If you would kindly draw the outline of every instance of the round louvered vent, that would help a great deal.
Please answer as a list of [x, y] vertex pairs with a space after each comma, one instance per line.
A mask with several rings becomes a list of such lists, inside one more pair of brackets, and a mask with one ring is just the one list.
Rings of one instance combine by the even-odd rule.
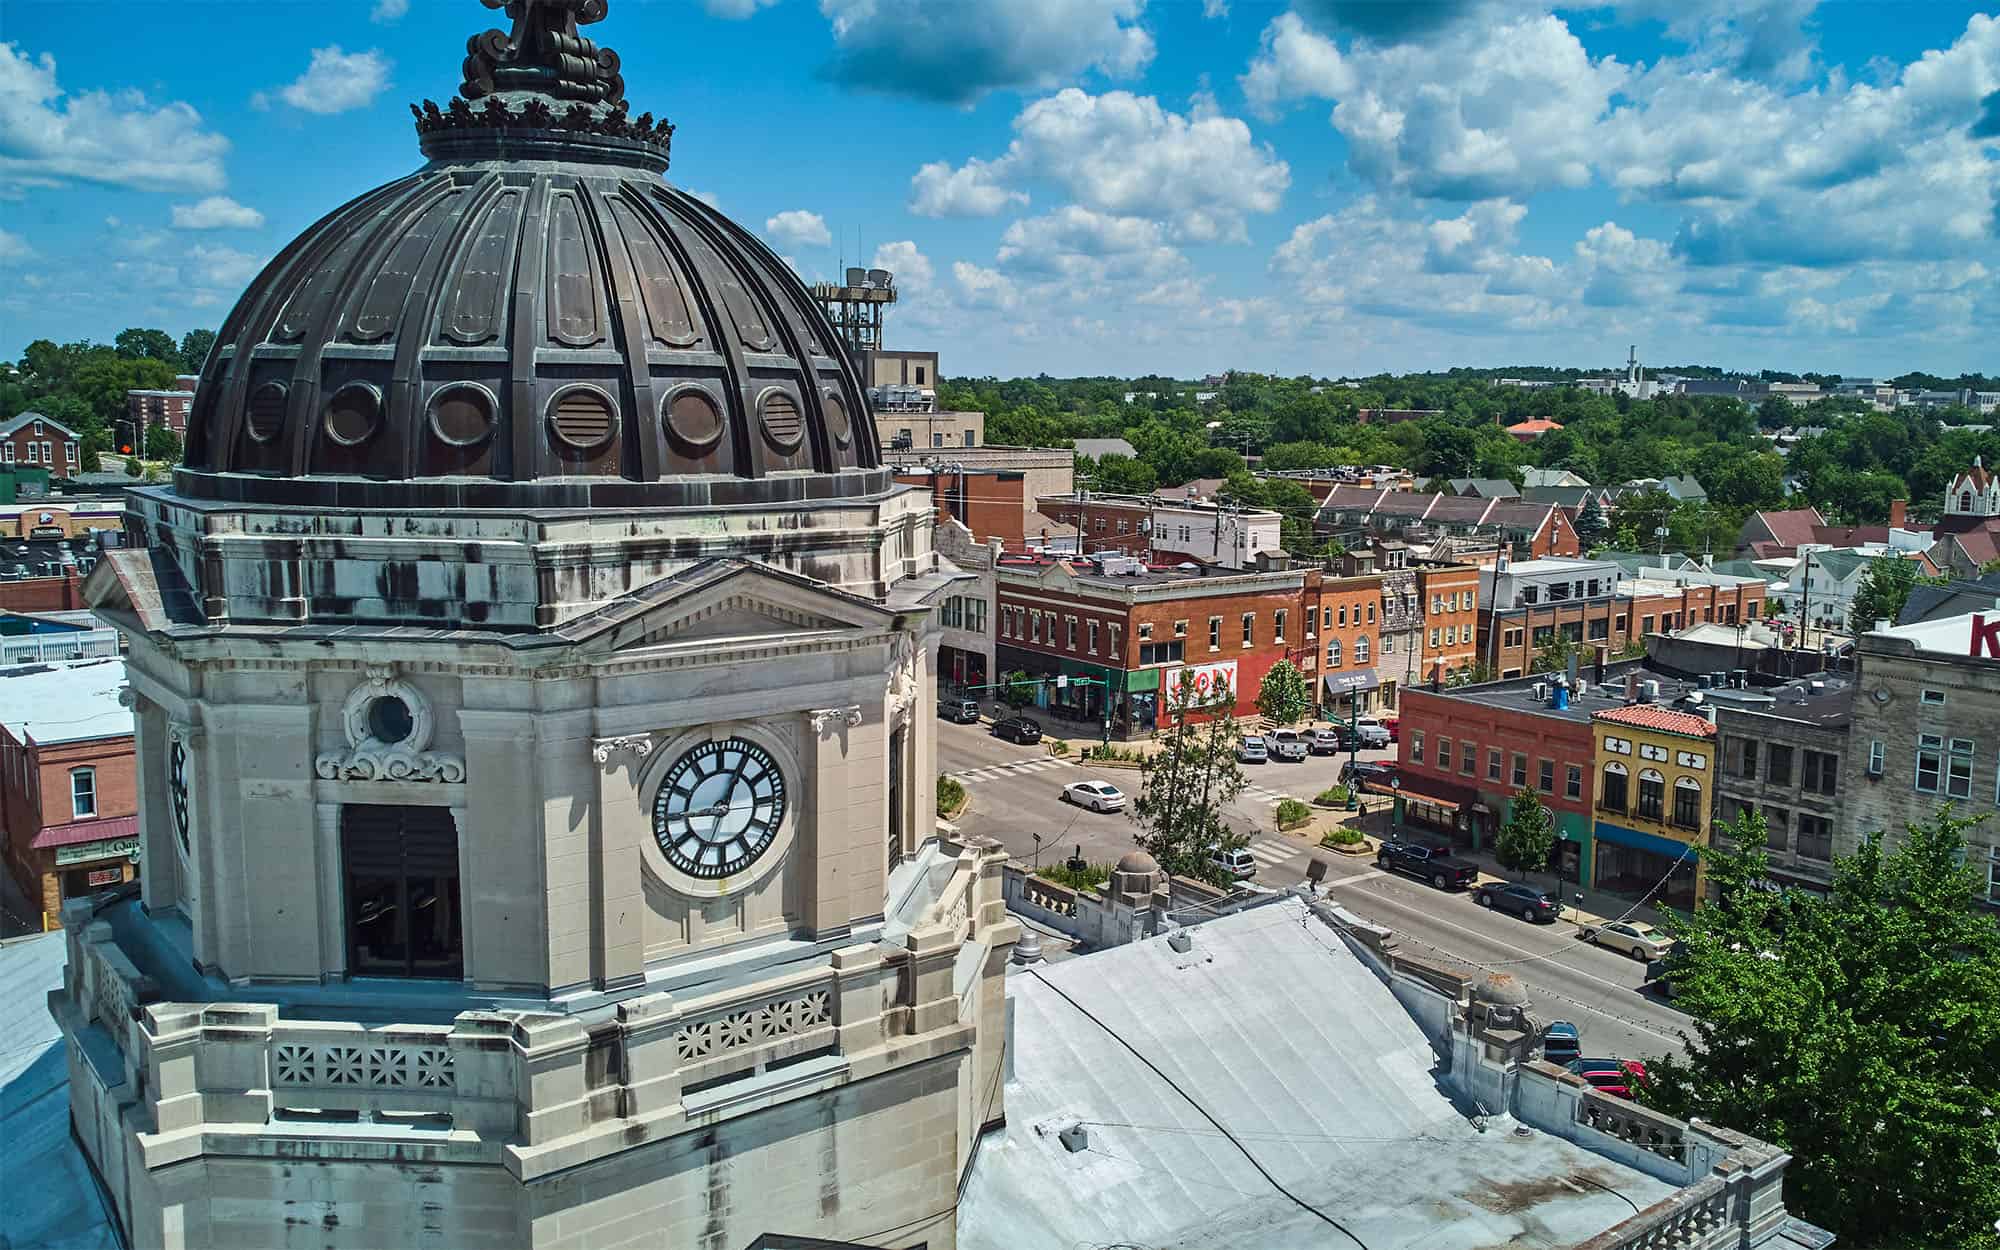
[[378, 388], [367, 382], [352, 382], [336, 391], [328, 404], [325, 415], [325, 430], [335, 442], [347, 446], [357, 445], [367, 440], [379, 426], [381, 415], [381, 394]]
[[845, 405], [837, 390], [829, 388], [823, 392], [823, 406], [826, 428], [835, 445], [844, 449], [850, 444], [852, 433], [851, 423]]
[[246, 419], [250, 436], [259, 443], [269, 443], [278, 437], [284, 426], [287, 407], [287, 387], [281, 382], [268, 382], [258, 388], [253, 394], [247, 407]]
[[797, 400], [787, 391], [774, 386], [765, 391], [760, 403], [762, 424], [765, 435], [774, 446], [785, 452], [796, 450], [802, 441], [803, 423]]
[[664, 418], [667, 435], [686, 454], [704, 454], [719, 441], [724, 429], [724, 421], [716, 402], [706, 390], [689, 386], [672, 393], [666, 400]]
[[434, 433], [441, 441], [456, 446], [468, 446], [484, 440], [492, 431], [495, 409], [494, 397], [485, 387], [464, 383], [441, 388], [433, 397], [430, 408], [430, 422]]
[[559, 393], [551, 404], [550, 421], [556, 439], [567, 449], [577, 452], [594, 452], [607, 444], [615, 433], [616, 417], [611, 400], [602, 392], [590, 387], [578, 386]]

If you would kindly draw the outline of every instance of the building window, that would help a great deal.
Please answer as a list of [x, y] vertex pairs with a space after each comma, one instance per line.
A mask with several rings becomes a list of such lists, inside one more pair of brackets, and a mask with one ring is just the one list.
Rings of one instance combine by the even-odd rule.
[[1792, 760], [1793, 750], [1789, 745], [1771, 744], [1766, 747], [1766, 766], [1767, 780], [1771, 785], [1789, 787], [1792, 783]]
[[[1837, 786], [1839, 757], [1835, 754], [1806, 750], [1803, 759], [1803, 787], [1806, 792], [1830, 796], [1836, 794]], [[1774, 783], [1778, 781], [1774, 767], [1771, 779]], [[1789, 782], [1789, 764], [1787, 764], [1787, 774], [1785, 781]]]
[[1208, 623], [1209, 629], [1209, 650], [1212, 652], [1220, 650], [1220, 642], [1222, 618], [1218, 616], [1211, 616]]
[[915, 366], [915, 382], [919, 385], [925, 384], [926, 380], [926, 366], [920, 365]]
[[1354, 659], [1357, 664], [1367, 664], [1370, 659], [1370, 640], [1365, 634], [1356, 638], [1354, 646]]
[[1924, 734], [1919, 736], [1919, 746], [1917, 751], [1915, 789], [1927, 793], [1936, 793], [1939, 789], [1939, 783], [1942, 770], [1942, 736]]
[[1475, 774], [1477, 763], [1477, 752], [1475, 746], [1470, 742], [1462, 742], [1460, 746], [1460, 771], [1462, 775], [1470, 777]]
[[1380, 651], [1384, 655], [1393, 654], [1395, 650], [1393, 634], [1384, 634], [1381, 639]]
[[1663, 818], [1664, 778], [1657, 770], [1646, 769], [1639, 776], [1636, 814], [1642, 819], [1657, 821]]
[[1517, 752], [1512, 755], [1511, 784], [1517, 790], [1526, 786], [1527, 782], [1527, 770], [1526, 755]]
[[70, 771], [73, 819], [83, 819], [97, 815], [95, 779], [95, 770], [91, 767], [80, 767]]
[[346, 886], [348, 970], [357, 975], [385, 975], [455, 979], [462, 976], [463, 964], [457, 830], [450, 808], [427, 806], [402, 807], [347, 804], [341, 808], [341, 857]]
[[1523, 630], [1518, 628], [1503, 630], [1503, 646], [1507, 648], [1517, 648], [1523, 645]]
[[1173, 630], [1175, 638], [1183, 638], [1187, 635], [1189, 623], [1187, 619], [1180, 619], [1173, 622]]
[[932, 445], [935, 449], [944, 447], [944, 436], [942, 432], [932, 432]]
[[1412, 730], [1410, 738], [1410, 759], [1412, 763], [1423, 763], [1425, 758], [1424, 732], [1420, 730]]
[[1065, 647], [1072, 652], [1076, 650], [1077, 642], [1077, 620], [1073, 617], [1065, 617], [1066, 628], [1065, 632], [1066, 636]]
[[[1766, 848], [1770, 850], [1789, 851], [1789, 834], [1787, 829], [1788, 813], [1785, 809], [1766, 806], [1763, 810], [1766, 826]], [[1746, 804], [1746, 814], [1750, 806]]]
[[1579, 765], [1571, 764], [1566, 766], [1565, 797], [1572, 800], [1579, 800], [1582, 796], [1583, 770]]
[[1041, 612], [1030, 610], [1030, 642], [1039, 643], [1041, 639]]
[[1326, 651], [1326, 666], [1331, 667], [1338, 667], [1341, 663], [1341, 657], [1342, 653], [1340, 639], [1334, 638], [1328, 640]]
[[1121, 654], [1119, 649], [1120, 641], [1120, 624], [1113, 623], [1108, 626], [1108, 638], [1109, 650], [1112, 655], [1116, 656]]
[[1628, 772], [1623, 764], [1613, 761], [1606, 765], [1602, 774], [1598, 806], [1601, 810], [1622, 814], [1627, 810], [1627, 794]]
[[1178, 641], [1155, 643], [1142, 643], [1140, 649], [1140, 666], [1148, 666], [1156, 664], [1181, 662], [1184, 657], [1184, 643]]
[[1942, 707], [1947, 705], [1947, 697], [1945, 691], [1925, 689], [1921, 691], [1920, 700], [1922, 706], [1931, 707]]
[[1744, 779], [1754, 780], [1757, 775], [1758, 743], [1754, 739], [1744, 738], [1737, 738], [1732, 741], [1735, 749], [1732, 753], [1738, 761], [1737, 775]]
[[1881, 740], [1872, 740], [1869, 749], [1869, 758], [1868, 773], [1873, 776], [1880, 776], [1884, 772], [1885, 764], [1885, 746]]
[[1831, 822], [1826, 818], [1802, 812], [1798, 814], [1797, 843], [1797, 853], [1802, 857], [1825, 862], [1832, 860], [1832, 835]]
[[1680, 828], [1693, 830], [1700, 828], [1700, 808], [1702, 793], [1699, 783], [1683, 777], [1676, 782], [1672, 824]]
[[1372, 602], [1366, 605], [1366, 619], [1368, 624], [1374, 624], [1376, 617], [1376, 610], [1375, 606]]
[[1946, 797], [1955, 799], [1970, 798], [1972, 786], [1973, 757], [1975, 750], [1975, 742], [1969, 739], [1955, 738], [1950, 739], [1946, 781]]
[[963, 446], [969, 448], [975, 446], [975, 432], [968, 429], [963, 432]]
[[1437, 744], [1436, 759], [1436, 765], [1442, 771], [1450, 772], [1452, 764], [1453, 740], [1447, 737], [1440, 737]]
[[1547, 759], [1541, 759], [1539, 765], [1539, 789], [1546, 794], [1554, 794], [1554, 761]]
[[1116, 532], [1121, 535], [1128, 533], [1128, 519], [1121, 518], [1116, 521]]
[[1343, 628], [1347, 625], [1348, 610], [1346, 604], [1341, 604], [1338, 608], [1337, 624]]
[[1322, 629], [1332, 628], [1333, 623], [1333, 608], [1329, 606], [1324, 606], [1322, 612]]
[[2000, 844], [1989, 848], [1987, 873], [1988, 879], [1986, 899], [1989, 903], [2000, 903]]
[[1088, 623], [1088, 649], [1091, 654], [1097, 654], [1099, 647], [1099, 622], [1093, 620]]
[[1247, 647], [1254, 645], [1254, 627], [1255, 613], [1244, 613], [1241, 617], [1241, 638], [1242, 646]]
[[1487, 754], [1487, 779], [1494, 782], [1501, 781], [1503, 767], [1501, 750], [1494, 748], [1489, 748]]
[[1274, 641], [1282, 644], [1285, 640], [1285, 634], [1288, 611], [1280, 608], [1274, 612]]
[[1153, 635], [1153, 624], [1150, 622], [1141, 622], [1138, 627], [1137, 636], [1143, 642], [1151, 639]]
[[1429, 630], [1429, 645], [1435, 650], [1440, 644], [1440, 631], [1437, 627]]

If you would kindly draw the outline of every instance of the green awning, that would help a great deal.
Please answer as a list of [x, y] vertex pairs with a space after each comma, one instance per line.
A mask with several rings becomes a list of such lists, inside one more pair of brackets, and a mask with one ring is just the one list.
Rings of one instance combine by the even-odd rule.
[[1125, 690], [1129, 693], [1140, 693], [1158, 690], [1161, 685], [1161, 670], [1157, 668], [1146, 668], [1125, 671]]

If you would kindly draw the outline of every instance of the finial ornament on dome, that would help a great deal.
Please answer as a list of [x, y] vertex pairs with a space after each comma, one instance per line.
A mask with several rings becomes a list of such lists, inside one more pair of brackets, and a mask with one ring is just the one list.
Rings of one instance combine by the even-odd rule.
[[460, 95], [469, 100], [504, 92], [530, 92], [567, 100], [614, 105], [623, 100], [624, 88], [618, 55], [580, 35], [577, 28], [603, 20], [608, 10], [608, 0], [480, 0], [488, 9], [503, 10], [513, 21], [512, 33], [490, 30], [469, 38]]

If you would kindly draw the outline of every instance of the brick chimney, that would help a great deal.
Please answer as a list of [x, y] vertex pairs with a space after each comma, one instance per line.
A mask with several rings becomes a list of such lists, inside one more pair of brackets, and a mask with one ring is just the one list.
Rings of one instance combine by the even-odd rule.
[[1906, 521], [1906, 501], [1901, 499], [1892, 501], [1889, 512], [1888, 523], [1889, 528], [1900, 528], [1904, 526]]

